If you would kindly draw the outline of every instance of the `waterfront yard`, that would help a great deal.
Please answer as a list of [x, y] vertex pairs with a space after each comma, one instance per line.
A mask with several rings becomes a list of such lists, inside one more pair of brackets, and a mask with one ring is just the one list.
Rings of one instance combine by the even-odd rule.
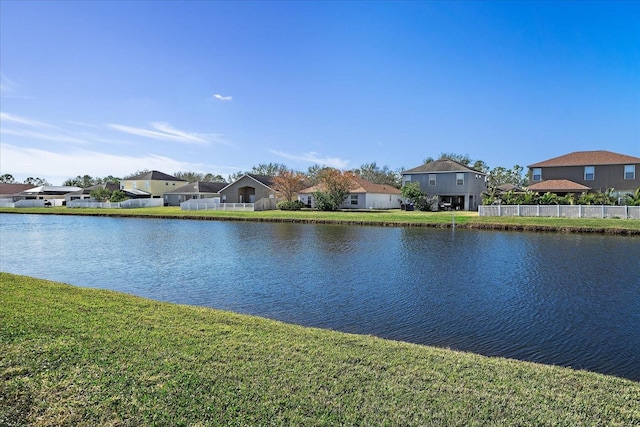
[[640, 383], [598, 374], [477, 355], [298, 326], [216, 310], [162, 303], [110, 291], [87, 289], [0, 272], [0, 425], [320, 425], [521, 425], [640, 425]]
[[545, 217], [479, 217], [477, 212], [457, 211], [430, 212], [392, 210], [363, 210], [328, 212], [322, 212], [314, 210], [290, 211], [275, 210], [254, 212], [216, 211], [209, 210], [195, 211], [184, 211], [177, 207], [165, 207], [130, 209], [103, 209], [52, 207], [54, 208], [0, 208], [0, 213], [82, 215], [150, 217], [219, 220], [303, 222], [308, 223], [335, 223], [363, 225], [410, 226], [451, 227], [516, 230], [576, 232], [598, 232], [602, 233], [640, 235], [640, 220], [626, 219], [551, 218]]

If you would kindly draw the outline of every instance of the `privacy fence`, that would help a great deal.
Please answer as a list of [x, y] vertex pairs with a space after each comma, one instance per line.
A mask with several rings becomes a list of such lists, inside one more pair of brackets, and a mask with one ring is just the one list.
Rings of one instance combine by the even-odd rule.
[[254, 211], [255, 209], [254, 203], [221, 203], [212, 199], [190, 199], [180, 204], [180, 210], [210, 210], [233, 211]]
[[212, 210], [235, 211], [257, 211], [272, 210], [276, 209], [277, 199], [273, 198], [264, 198], [259, 200], [254, 203], [220, 203], [218, 198], [214, 199], [191, 199], [181, 203], [180, 206], [181, 210]]
[[67, 203], [67, 207], [72, 208], [117, 208], [126, 209], [137, 208], [156, 207], [160, 207], [164, 205], [163, 199], [159, 198], [147, 198], [143, 199], [129, 199], [122, 202], [115, 203], [91, 201], [92, 200], [75, 200]]
[[602, 218], [640, 219], [640, 206], [622, 206], [600, 205], [481, 205], [479, 208], [479, 216], [543, 217], [589, 218]]

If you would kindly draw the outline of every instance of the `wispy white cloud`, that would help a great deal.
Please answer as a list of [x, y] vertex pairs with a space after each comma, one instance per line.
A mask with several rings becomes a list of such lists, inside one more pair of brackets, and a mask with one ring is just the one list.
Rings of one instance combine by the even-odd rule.
[[84, 138], [52, 125], [33, 119], [15, 115], [4, 112], [0, 112], [0, 134], [9, 135], [27, 138], [66, 143], [77, 144], [83, 144], [88, 141]]
[[0, 170], [14, 176], [18, 181], [22, 181], [29, 176], [44, 178], [53, 185], [60, 185], [66, 180], [75, 176], [88, 174], [95, 177], [112, 176], [124, 176], [141, 169], [159, 170], [169, 174], [186, 170], [217, 173], [213, 166], [176, 160], [160, 155], [150, 154], [138, 157], [105, 153], [87, 150], [77, 150], [61, 153], [33, 148], [26, 148], [10, 144], [3, 143], [0, 147]]
[[4, 93], [9, 92], [11, 92], [15, 87], [15, 83], [10, 79], [3, 73], [0, 73], [0, 91]]
[[24, 125], [32, 127], [45, 128], [56, 128], [54, 126], [35, 120], [3, 112], [0, 112], [0, 121], [5, 122], [16, 124]]
[[314, 152], [310, 152], [302, 155], [297, 155], [281, 152], [283, 151], [270, 150], [270, 152], [278, 156], [289, 159], [308, 162], [316, 164], [324, 165], [332, 167], [339, 169], [346, 169], [350, 161], [336, 157], [321, 157], [318, 153]]
[[170, 124], [162, 122], [155, 122], [150, 124], [154, 130], [134, 127], [116, 124], [107, 124], [108, 127], [125, 133], [159, 140], [174, 141], [184, 143], [207, 144], [210, 142], [205, 135], [201, 134], [190, 133], [173, 128]]
[[230, 101], [232, 100], [232, 96], [223, 96], [219, 94], [214, 94], [213, 97], [219, 100], [224, 101]]
[[0, 72], [0, 93], [2, 93], [2, 96], [6, 98], [23, 99], [32, 99], [32, 97], [23, 95], [19, 93], [18, 89], [18, 85], [4, 74]]
[[72, 136], [58, 133], [48, 133], [38, 132], [27, 130], [22, 130], [10, 129], [3, 127], [0, 130], [0, 134], [9, 135], [42, 140], [66, 143], [77, 144], [84, 144], [88, 142], [84, 139]]

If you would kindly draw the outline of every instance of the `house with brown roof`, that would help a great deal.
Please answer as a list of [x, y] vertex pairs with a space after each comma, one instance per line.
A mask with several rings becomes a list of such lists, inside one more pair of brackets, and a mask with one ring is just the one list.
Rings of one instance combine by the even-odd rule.
[[640, 186], [640, 158], [603, 150], [587, 151], [574, 152], [540, 162], [529, 165], [529, 190], [542, 193], [550, 192], [562, 195], [570, 193], [581, 193], [586, 191], [597, 192], [605, 192], [610, 189], [614, 189], [614, 194], [621, 195], [632, 193]]
[[429, 162], [410, 170], [402, 171], [402, 179], [404, 185], [411, 182], [418, 182], [421, 191], [429, 196], [438, 196], [437, 206], [441, 209], [454, 209], [470, 211], [476, 211], [481, 203], [482, 193], [487, 190], [487, 175], [480, 171], [473, 169], [453, 160], [445, 158]]
[[[393, 186], [372, 183], [355, 175], [352, 179], [352, 186], [348, 195], [340, 208], [345, 209], [399, 209], [401, 206], [401, 191]], [[309, 207], [315, 207], [315, 201], [313, 195], [316, 191], [323, 191], [323, 186], [320, 184], [303, 190], [298, 193], [298, 199], [303, 203]]]
[[24, 197], [17, 196], [17, 194], [36, 187], [32, 184], [14, 183], [0, 183], [0, 199], [10, 199], [12, 202], [16, 200], [22, 199]]

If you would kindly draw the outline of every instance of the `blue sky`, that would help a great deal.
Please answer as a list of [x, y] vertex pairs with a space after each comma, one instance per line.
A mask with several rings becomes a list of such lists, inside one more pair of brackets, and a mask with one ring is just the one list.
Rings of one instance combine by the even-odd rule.
[[282, 163], [301, 171], [316, 163], [346, 169], [372, 162], [395, 169], [417, 167], [426, 158], [450, 151], [485, 161], [490, 167], [526, 165], [574, 151], [602, 149], [640, 157], [640, 2], [503, 2], [346, 2], [69, 1], [0, 1], [0, 174], [11, 173], [19, 182], [30, 176], [44, 178], [56, 186], [77, 175], [122, 176], [147, 168], [165, 172], [190, 171], [227, 175], [264, 163]]

